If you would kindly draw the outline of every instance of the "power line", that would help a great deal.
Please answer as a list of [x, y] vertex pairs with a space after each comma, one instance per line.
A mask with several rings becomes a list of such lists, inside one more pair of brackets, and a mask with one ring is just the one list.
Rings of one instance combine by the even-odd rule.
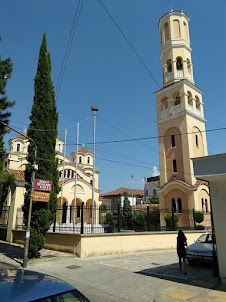
[[[95, 144], [102, 144], [119, 143], [125, 142], [138, 141], [144, 140], [155, 139], [162, 138], [171, 136], [170, 134], [168, 135], [157, 136], [145, 137], [137, 138], [125, 139], [119, 140], [105, 141], [95, 142]], [[217, 128], [206, 130], [199, 131], [189, 132], [174, 134], [175, 136], [179, 136], [198, 133], [212, 132], [217, 131], [226, 130], [226, 127], [220, 127], [222, 128]], [[86, 142], [85, 145], [91, 145], [94, 143], [92, 142]], [[76, 143], [72, 143], [74, 144], [68, 144], [71, 145], [76, 145]], [[157, 152], [159, 151], [153, 150]]]
[[83, 0], [79, 0], [77, 6], [75, 13], [69, 37], [64, 56], [60, 72], [57, 84], [56, 91], [56, 100], [57, 100], [61, 86], [65, 71], [66, 67], [70, 52], [71, 47], [75, 33], [80, 15], [83, 4]]
[[135, 54], [139, 60], [145, 68], [151, 77], [160, 89], [162, 88], [160, 86], [153, 75], [143, 60], [134, 47], [125, 35], [122, 30], [112, 16], [105, 6], [101, 0], [98, 0], [109, 16], [120, 32]]

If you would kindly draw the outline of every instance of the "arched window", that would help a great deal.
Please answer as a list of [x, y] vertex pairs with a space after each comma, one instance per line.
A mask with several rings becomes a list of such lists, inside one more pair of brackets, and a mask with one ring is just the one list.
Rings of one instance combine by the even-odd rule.
[[62, 173], [62, 171], [59, 172], [59, 176], [61, 179]]
[[72, 171], [71, 176], [72, 179], [74, 176], [74, 171]]
[[174, 95], [172, 95], [175, 100], [174, 105], [176, 106], [180, 104], [181, 102], [180, 98], [180, 94], [179, 91], [176, 91], [172, 94]]
[[68, 170], [67, 173], [67, 178], [70, 178], [70, 170]]
[[163, 110], [167, 109], [168, 108], [168, 104], [167, 97], [163, 97], [161, 100], [161, 102], [163, 106]]
[[87, 160], [87, 164], [90, 164], [90, 157], [88, 157]]
[[180, 25], [179, 20], [175, 19], [177, 20], [173, 20], [173, 26], [174, 34], [174, 38], [180, 38], [181, 37], [180, 32]]
[[174, 147], [175, 147], [175, 135], [171, 135], [171, 146]]
[[79, 156], [79, 163], [82, 163], [82, 158], [83, 157]]
[[186, 22], [183, 22], [184, 30], [184, 38], [188, 41], [189, 41], [188, 32], [188, 27]]
[[200, 110], [200, 101], [198, 96], [196, 94], [195, 98], [196, 104], [196, 108]]
[[64, 173], [64, 177], [66, 177], [66, 173], [67, 171], [65, 169]]
[[62, 145], [58, 144], [59, 152], [61, 150], [61, 146]]
[[208, 213], [207, 200], [206, 198], [205, 201], [205, 213]]
[[164, 43], [169, 40], [169, 28], [168, 23], [167, 21], [164, 25]]
[[178, 57], [176, 60], [176, 64], [177, 70], [183, 70], [183, 63], [182, 58]]
[[177, 171], [177, 164], [175, 158], [173, 161], [173, 172], [176, 173]]
[[79, 204], [77, 207], [77, 218], [81, 218], [81, 207]]
[[182, 205], [181, 198], [178, 198], [178, 202], [177, 206], [178, 206], [177, 212], [182, 213]]
[[66, 202], [64, 202], [63, 207], [62, 219], [62, 223], [66, 223], [67, 217], [67, 206]]
[[174, 198], [172, 200], [172, 211], [176, 212], [176, 202]]
[[17, 152], [21, 151], [20, 150], [20, 144], [17, 144]]
[[167, 70], [168, 74], [170, 72], [172, 72], [172, 63], [171, 59], [168, 59], [166, 62], [167, 66]]
[[195, 136], [196, 146], [198, 149], [199, 145], [198, 140], [198, 135], [196, 134]]

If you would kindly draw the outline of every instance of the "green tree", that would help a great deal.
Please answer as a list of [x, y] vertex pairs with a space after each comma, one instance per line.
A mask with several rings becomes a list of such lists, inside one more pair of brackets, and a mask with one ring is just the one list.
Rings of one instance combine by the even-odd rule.
[[128, 229], [132, 227], [132, 208], [130, 204], [130, 202], [128, 198], [128, 192], [125, 191], [123, 194], [124, 198], [123, 204], [122, 223], [122, 227], [126, 229]]
[[[55, 97], [54, 89], [51, 76], [51, 65], [50, 54], [47, 49], [46, 36], [44, 32], [40, 49], [36, 76], [34, 80], [34, 92], [35, 90], [32, 109], [30, 118], [31, 122], [28, 128], [28, 136], [36, 142], [37, 150], [37, 159], [38, 169], [36, 172], [36, 178], [39, 179], [52, 181], [52, 190], [50, 193], [50, 198], [48, 203], [38, 202], [33, 201], [31, 224], [31, 232], [29, 249], [33, 257], [35, 253], [43, 248], [45, 240], [44, 236], [53, 222], [55, 217], [55, 211], [57, 207], [57, 195], [60, 190], [58, 183], [59, 177], [57, 167], [58, 166], [55, 149], [57, 134], [58, 114], [56, 110]], [[29, 204], [29, 198], [31, 190], [31, 177], [34, 161], [34, 154], [35, 146], [31, 142], [28, 149], [28, 164], [26, 165], [25, 178], [27, 183], [26, 187], [26, 191], [23, 209], [24, 213], [24, 222], [27, 224]], [[52, 131], [44, 131], [48, 129]]]
[[[1, 55], [0, 57], [0, 212], [1, 212], [7, 188], [7, 180], [9, 179], [6, 174], [5, 176], [4, 167], [5, 158], [6, 154], [4, 148], [3, 136], [8, 130], [1, 122], [8, 124], [10, 115], [12, 114], [8, 111], [8, 108], [11, 108], [15, 103], [16, 102], [8, 101], [6, 94], [6, 87], [8, 79], [11, 77], [12, 71], [12, 67], [13, 65], [10, 58], [4, 59], [3, 61]], [[1, 37], [0, 40], [1, 42]]]
[[168, 231], [172, 231], [177, 230], [178, 226], [178, 223], [179, 219], [178, 215], [174, 214], [174, 220], [171, 212], [167, 213], [166, 212], [164, 219], [165, 217], [166, 225], [166, 230]]
[[139, 232], [143, 232], [147, 230], [147, 224], [145, 216], [145, 213], [141, 211], [135, 211], [132, 219], [133, 221], [133, 226], [135, 231]]

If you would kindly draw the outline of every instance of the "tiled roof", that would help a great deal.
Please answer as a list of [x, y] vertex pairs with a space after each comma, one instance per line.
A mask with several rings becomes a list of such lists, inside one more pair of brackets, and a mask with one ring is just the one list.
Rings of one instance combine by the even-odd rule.
[[25, 171], [17, 170], [10, 169], [6, 169], [6, 171], [10, 174], [16, 175], [15, 176], [17, 181], [25, 181]]
[[[27, 133], [24, 133], [22, 136], [20, 133], [18, 136], [11, 138], [11, 140], [17, 139], [16, 138], [19, 138], [25, 140], [26, 138], [25, 137], [27, 137]], [[24, 137], [24, 136], [26, 136]]]
[[[81, 152], [85, 154], [87, 153], [91, 153], [92, 155], [92, 152], [86, 148], [84, 147], [82, 147], [78, 149], [79, 154]], [[76, 154], [77, 151], [75, 151], [71, 153], [71, 155], [74, 154]]]
[[62, 141], [65, 141], [59, 136], [57, 136], [57, 140], [58, 139]]
[[[128, 195], [132, 195], [132, 189], [130, 188], [124, 188], [122, 187], [118, 189], [110, 192], [101, 194], [100, 197], [113, 196], [119, 195], [123, 195], [123, 194], [125, 191], [128, 192]], [[133, 195], [135, 196], [139, 195], [140, 196], [144, 196], [144, 190], [141, 190], [133, 189]]]

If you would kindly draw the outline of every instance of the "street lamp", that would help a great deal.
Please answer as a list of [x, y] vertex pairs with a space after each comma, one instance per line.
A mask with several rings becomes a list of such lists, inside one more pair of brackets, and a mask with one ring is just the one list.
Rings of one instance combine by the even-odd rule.
[[133, 205], [133, 175], [131, 175], [132, 181], [132, 207]]
[[95, 180], [94, 174], [95, 172], [95, 136], [96, 120], [96, 113], [98, 110], [98, 108], [94, 106], [91, 106], [91, 110], [94, 114], [94, 124], [93, 141], [93, 181], [92, 186], [93, 184], [92, 189], [92, 218], [91, 229], [91, 233], [93, 233], [94, 229], [94, 196]]

